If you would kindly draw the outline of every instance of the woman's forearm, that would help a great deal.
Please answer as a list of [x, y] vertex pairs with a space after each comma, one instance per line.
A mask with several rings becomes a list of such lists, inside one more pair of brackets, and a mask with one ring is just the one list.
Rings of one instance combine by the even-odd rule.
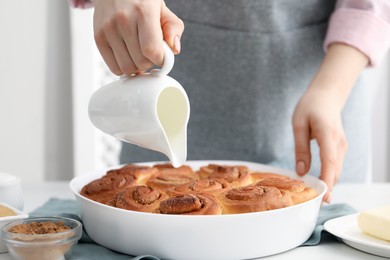
[[334, 43], [329, 48], [320, 67], [310, 86], [312, 88], [320, 88], [334, 96], [336, 104], [337, 104], [343, 107], [355, 82], [363, 70], [367, 65], [369, 61], [367, 56], [352, 46], [340, 43]]

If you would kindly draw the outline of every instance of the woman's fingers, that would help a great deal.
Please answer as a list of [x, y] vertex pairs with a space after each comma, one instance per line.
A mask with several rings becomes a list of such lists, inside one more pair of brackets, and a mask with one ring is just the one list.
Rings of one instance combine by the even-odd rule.
[[162, 66], [163, 62], [163, 48], [162, 43], [163, 39], [162, 28], [160, 23], [161, 11], [161, 5], [157, 10], [154, 8], [149, 8], [145, 5], [139, 8], [137, 20], [138, 38], [141, 54], [147, 59], [155, 65]]
[[119, 75], [124, 74], [128, 75], [144, 71], [149, 69], [154, 65], [162, 66], [163, 62], [163, 49], [162, 42], [164, 37], [172, 42], [169, 44], [176, 54], [180, 52], [180, 38], [184, 28], [182, 21], [167, 8], [162, 0], [111, 0], [109, 1], [95, 1], [94, 26], [95, 39], [98, 49], [109, 68], [114, 74]]
[[105, 37], [95, 35], [95, 39], [96, 45], [104, 61], [107, 65], [108, 67], [114, 74], [119, 76], [119, 75], [123, 74], [116, 60], [115, 56], [111, 47], [107, 41]]
[[130, 13], [122, 12], [118, 12], [116, 17], [117, 21], [117, 25], [119, 33], [122, 38], [127, 52], [133, 64], [132, 73], [141, 72], [139, 71], [144, 71], [152, 67], [153, 63], [144, 56], [141, 49], [138, 37], [137, 19], [131, 19]]
[[314, 86], [309, 89], [302, 97], [296, 106], [293, 117], [293, 125], [295, 145], [296, 166], [296, 170], [299, 175], [303, 175], [309, 171], [311, 162], [310, 140], [315, 139], [319, 147], [321, 167], [320, 178], [326, 183], [328, 190], [323, 199], [326, 202], [330, 202], [330, 197], [333, 187], [337, 182], [341, 173], [343, 163], [347, 149], [347, 143], [341, 119], [341, 106], [335, 106], [332, 94]]
[[120, 68], [122, 73], [126, 75], [129, 75], [136, 72], [137, 69], [129, 53], [126, 45], [123, 39], [123, 36], [116, 24], [105, 24], [104, 31], [108, 42], [114, 54], [117, 63]]
[[165, 40], [172, 49], [173, 50], [175, 54], [179, 54], [181, 50], [181, 44], [180, 40], [184, 30], [184, 24], [182, 20], [180, 19], [171, 11], [165, 6], [165, 2], [162, 6], [161, 19], [161, 25], [163, 29], [163, 35]]
[[302, 176], [307, 173], [310, 168], [311, 162], [310, 139], [311, 139], [310, 134], [310, 126], [308, 120], [301, 120], [297, 119], [293, 121], [293, 126], [295, 145], [296, 171], [298, 175]]
[[317, 135], [316, 138], [320, 149], [321, 171], [320, 178], [328, 185], [328, 190], [324, 197], [324, 201], [329, 203], [331, 199], [330, 195], [333, 189], [333, 187], [337, 182], [339, 178], [342, 168], [343, 161], [346, 153], [347, 145], [346, 139], [344, 134], [342, 130], [333, 132], [328, 129], [329, 131]]

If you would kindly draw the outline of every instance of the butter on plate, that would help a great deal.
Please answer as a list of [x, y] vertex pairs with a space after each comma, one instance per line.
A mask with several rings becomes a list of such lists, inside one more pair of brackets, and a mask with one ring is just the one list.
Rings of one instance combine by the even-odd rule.
[[361, 212], [358, 216], [358, 225], [360, 229], [364, 232], [368, 234], [376, 237], [380, 239], [390, 241], [390, 206], [386, 206], [372, 209]]

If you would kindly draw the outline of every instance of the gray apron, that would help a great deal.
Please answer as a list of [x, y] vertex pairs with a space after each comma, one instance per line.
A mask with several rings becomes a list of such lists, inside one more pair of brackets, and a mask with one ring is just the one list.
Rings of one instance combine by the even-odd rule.
[[[186, 28], [182, 38], [182, 53], [176, 57], [175, 65], [170, 75], [181, 83], [187, 91], [191, 105], [191, 113], [188, 128], [188, 160], [243, 160], [273, 165], [294, 170], [295, 166], [294, 141], [291, 122], [294, 109], [299, 99], [307, 88], [319, 67], [323, 57], [323, 44], [329, 17], [334, 9], [335, 1], [313, 0], [166, 0], [167, 6], [184, 21]], [[343, 112], [343, 121], [349, 144], [349, 150], [345, 160], [341, 181], [365, 181], [367, 177], [369, 147], [368, 88], [356, 85]], [[121, 163], [162, 160], [168, 160], [164, 155], [129, 144], [122, 144]], [[313, 159], [310, 173], [319, 177], [320, 165], [317, 144], [313, 140], [312, 145]]]

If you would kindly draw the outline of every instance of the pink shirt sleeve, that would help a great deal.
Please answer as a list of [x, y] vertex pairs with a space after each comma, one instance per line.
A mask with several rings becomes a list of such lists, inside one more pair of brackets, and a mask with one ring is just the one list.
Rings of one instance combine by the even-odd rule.
[[324, 49], [327, 50], [330, 44], [337, 42], [348, 44], [356, 48], [365, 54], [370, 60], [369, 66], [375, 66], [386, 53], [390, 45], [390, 0], [338, 0], [335, 11], [330, 18], [328, 29], [324, 44]]
[[69, 1], [71, 6], [77, 8], [88, 8], [93, 7], [93, 3], [89, 0], [67, 0]]

